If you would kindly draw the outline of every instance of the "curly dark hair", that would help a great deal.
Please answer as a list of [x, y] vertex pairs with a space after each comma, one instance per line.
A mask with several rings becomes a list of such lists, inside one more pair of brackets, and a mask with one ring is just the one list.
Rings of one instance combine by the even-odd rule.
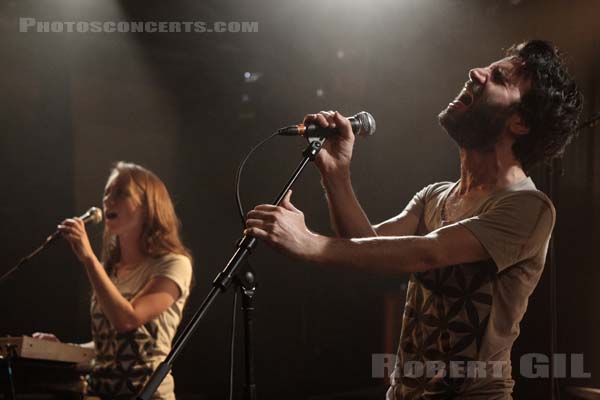
[[563, 154], [566, 147], [576, 135], [576, 129], [583, 102], [583, 97], [574, 81], [569, 75], [561, 53], [552, 43], [540, 40], [530, 40], [510, 47], [506, 52], [506, 56], [519, 58], [524, 63], [520, 71], [523, 77], [531, 80], [531, 86], [527, 93], [522, 97], [518, 110], [529, 128], [529, 133], [517, 139], [513, 145], [513, 152], [526, 170], [543, 161], [548, 161]]

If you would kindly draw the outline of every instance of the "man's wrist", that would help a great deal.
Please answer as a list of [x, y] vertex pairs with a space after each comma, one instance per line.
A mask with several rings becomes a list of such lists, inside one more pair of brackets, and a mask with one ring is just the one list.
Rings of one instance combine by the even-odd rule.
[[320, 264], [325, 263], [325, 255], [330, 242], [333, 238], [313, 233], [311, 233], [313, 237], [311, 241], [310, 251], [306, 255], [306, 261], [311, 263]]
[[327, 191], [334, 190], [345, 187], [351, 187], [351, 179], [349, 170], [345, 170], [341, 171], [338, 171], [321, 175], [321, 184]]

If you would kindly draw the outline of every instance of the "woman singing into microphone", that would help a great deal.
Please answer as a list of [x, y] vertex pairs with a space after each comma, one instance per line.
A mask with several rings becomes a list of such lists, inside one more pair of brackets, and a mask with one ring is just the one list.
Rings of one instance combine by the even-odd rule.
[[[105, 399], [131, 399], [139, 392], [153, 371], [170, 351], [171, 343], [181, 319], [184, 306], [189, 293], [193, 275], [190, 252], [182, 245], [179, 232], [180, 223], [165, 185], [157, 176], [143, 167], [130, 163], [118, 162], [111, 172], [104, 192], [103, 203], [105, 222], [101, 263], [92, 250], [83, 221], [77, 218], [64, 220], [59, 227], [77, 257], [83, 264], [93, 289], [91, 305], [92, 334], [96, 355], [90, 382], [90, 393]], [[169, 373], [152, 399], [175, 399], [173, 377]]]

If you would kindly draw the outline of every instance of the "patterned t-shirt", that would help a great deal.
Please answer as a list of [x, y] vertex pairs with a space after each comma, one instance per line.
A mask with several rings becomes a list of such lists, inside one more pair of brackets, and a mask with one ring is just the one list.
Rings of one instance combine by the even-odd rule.
[[[90, 384], [91, 393], [104, 399], [119, 400], [135, 398], [153, 371], [171, 350], [171, 343], [181, 319], [184, 306], [189, 294], [192, 275], [192, 267], [189, 259], [182, 255], [170, 254], [157, 259], [148, 259], [123, 278], [117, 278], [113, 273], [109, 276], [121, 294], [128, 300], [133, 299], [152, 277], [159, 276], [170, 278], [179, 288], [181, 295], [172, 306], [157, 317], [136, 329], [125, 333], [118, 333], [103, 313], [94, 295], [92, 296], [91, 309], [92, 332], [96, 353]], [[174, 400], [174, 381], [172, 375], [168, 374], [152, 399]]]
[[519, 324], [526, 310], [528, 299], [536, 286], [543, 270], [550, 237], [555, 222], [555, 210], [550, 200], [528, 178], [483, 198], [478, 204], [455, 221], [443, 221], [441, 213], [446, 198], [459, 183], [442, 182], [428, 186], [416, 194], [404, 210], [420, 218], [417, 235], [425, 235], [442, 227], [457, 223], [468, 229], [481, 243], [491, 258], [480, 262], [455, 265], [411, 275], [408, 287], [398, 354], [390, 388], [387, 395], [387, 400], [432, 399], [470, 399], [503, 400], [510, 399], [514, 382], [511, 376], [510, 351], [519, 333]]

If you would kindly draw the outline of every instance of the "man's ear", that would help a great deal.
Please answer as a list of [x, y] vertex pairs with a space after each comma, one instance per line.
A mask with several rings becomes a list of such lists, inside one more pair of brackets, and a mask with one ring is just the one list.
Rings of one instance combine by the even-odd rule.
[[529, 127], [525, 123], [519, 112], [514, 112], [509, 118], [507, 122], [507, 126], [509, 130], [514, 134], [519, 136], [527, 134], [529, 131]]

